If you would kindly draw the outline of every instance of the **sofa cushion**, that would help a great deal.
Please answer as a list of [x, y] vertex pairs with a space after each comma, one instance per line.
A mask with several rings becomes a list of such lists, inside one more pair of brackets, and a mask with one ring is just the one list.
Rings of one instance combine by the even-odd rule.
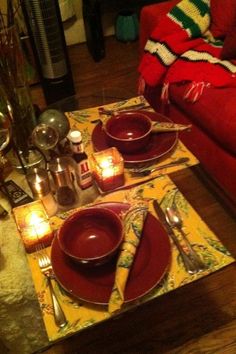
[[235, 22], [236, 16], [236, 0], [211, 0], [210, 4], [211, 12], [211, 26], [210, 28], [212, 33], [214, 37], [219, 38], [225, 38], [225, 37], [232, 27]]
[[[180, 139], [199, 160], [203, 169], [224, 189], [230, 199], [235, 202], [236, 198], [236, 186], [235, 179], [231, 176], [236, 176], [236, 158], [226, 150], [220, 144], [216, 144], [214, 139], [210, 139], [208, 134], [196, 125], [193, 125], [190, 132], [186, 131], [179, 133]], [[167, 113], [170, 118], [177, 123], [182, 124], [188, 124], [190, 123], [187, 115], [175, 105], [170, 105]]]
[[223, 47], [221, 53], [221, 59], [225, 60], [229, 60], [236, 59], [236, 17], [235, 19], [235, 23], [232, 27], [231, 29], [226, 36], [225, 41], [224, 39]]
[[170, 86], [170, 99], [183, 111], [188, 115], [192, 122], [203, 129], [210, 136], [216, 141], [233, 154], [236, 155], [236, 88], [205, 88], [202, 95], [198, 101], [194, 103], [185, 101], [183, 98], [184, 94], [188, 86], [187, 84], [176, 84]]
[[[201, 165], [226, 192], [230, 198], [234, 201], [236, 200], [236, 184], [234, 178], [231, 177], [236, 175], [236, 161], [235, 154], [230, 153], [224, 149], [223, 145], [217, 142], [209, 136], [207, 132], [201, 128], [198, 124], [194, 124], [193, 118], [189, 116], [179, 107], [175, 104], [166, 105], [162, 105], [160, 100], [161, 88], [160, 86], [153, 87], [145, 86], [145, 97], [155, 110], [171, 118], [175, 122], [181, 124], [193, 124], [190, 132], [186, 131], [179, 133], [179, 137], [188, 149], [198, 158], [201, 163]], [[170, 87], [170, 90], [173, 96], [173, 89], [177, 95], [178, 88]], [[180, 87], [182, 94], [186, 87]], [[195, 107], [195, 105], [190, 107]]]

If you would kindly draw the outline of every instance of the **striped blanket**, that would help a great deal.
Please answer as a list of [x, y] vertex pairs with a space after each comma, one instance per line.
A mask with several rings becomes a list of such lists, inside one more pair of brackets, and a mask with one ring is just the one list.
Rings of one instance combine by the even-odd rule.
[[139, 70], [142, 80], [150, 86], [163, 85], [162, 98], [168, 100], [168, 88], [171, 83], [186, 82], [190, 83], [187, 91], [184, 98], [194, 102], [199, 98], [205, 87], [231, 87], [236, 86], [236, 61], [221, 60], [220, 56], [222, 49], [223, 42], [214, 38], [209, 31], [210, 21], [210, 0], [182, 0], [168, 13], [161, 20], [152, 33], [145, 46], [144, 53], [139, 66]]

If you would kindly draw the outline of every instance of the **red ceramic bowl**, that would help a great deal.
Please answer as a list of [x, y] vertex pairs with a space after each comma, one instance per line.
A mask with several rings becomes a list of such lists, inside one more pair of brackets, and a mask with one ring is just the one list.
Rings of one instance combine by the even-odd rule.
[[88, 265], [98, 265], [107, 262], [110, 258], [116, 254], [123, 239], [123, 229], [121, 219], [113, 212], [105, 208], [93, 207], [85, 209], [76, 212], [66, 219], [60, 228], [57, 235], [60, 247], [65, 254], [77, 262]]
[[152, 129], [152, 123], [149, 117], [143, 113], [135, 111], [129, 111], [114, 115], [110, 118], [107, 121], [104, 125], [104, 130], [106, 135], [107, 141], [109, 146], [113, 146], [117, 148], [120, 152], [128, 153], [133, 153], [145, 147], [149, 140]]

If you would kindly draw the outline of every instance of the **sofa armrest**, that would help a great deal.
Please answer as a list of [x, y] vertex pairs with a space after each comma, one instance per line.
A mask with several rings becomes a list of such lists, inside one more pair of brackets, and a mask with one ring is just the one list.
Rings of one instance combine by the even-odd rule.
[[140, 34], [139, 38], [140, 48], [140, 53], [142, 54], [144, 48], [148, 38], [153, 30], [156, 26], [160, 20], [166, 13], [170, 11], [171, 8], [177, 4], [180, 0], [169, 0], [171, 1], [167, 1], [155, 4], [145, 6], [141, 9], [140, 18]]

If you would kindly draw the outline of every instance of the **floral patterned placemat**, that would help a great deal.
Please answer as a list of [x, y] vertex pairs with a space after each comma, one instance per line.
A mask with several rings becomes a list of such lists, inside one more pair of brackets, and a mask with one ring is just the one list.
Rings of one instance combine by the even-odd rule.
[[[161, 164], [166, 164], [177, 160], [181, 158], [188, 158], [187, 162], [174, 166], [162, 169], [154, 172], [150, 175], [145, 177], [136, 177], [132, 176], [130, 172], [130, 168], [125, 168], [125, 187], [136, 185], [138, 183], [149, 180], [160, 175], [173, 172], [199, 163], [197, 159], [186, 147], [178, 138], [176, 143], [171, 150], [158, 161], [156, 160], [149, 164], [148, 168], [155, 166], [160, 163]], [[89, 109], [70, 112], [67, 113], [70, 123], [72, 129], [75, 128], [80, 130], [82, 134], [82, 138], [87, 155], [90, 156], [94, 151], [91, 139], [92, 133], [96, 125], [96, 123], [100, 118], [99, 111], [99, 107], [89, 108]], [[104, 106], [106, 109], [110, 109], [114, 110], [123, 108], [138, 104], [144, 104], [148, 111], [154, 111], [150, 107], [148, 103], [143, 96], [138, 96], [127, 100], [114, 103]], [[178, 133], [181, 140], [181, 132]], [[191, 131], [187, 133], [191, 135]]]
[[[178, 208], [183, 218], [184, 229], [190, 240], [194, 248], [199, 254], [207, 266], [207, 270], [198, 274], [190, 275], [186, 272], [176, 247], [171, 242], [171, 262], [167, 273], [160, 283], [148, 294], [142, 298], [122, 307], [123, 312], [131, 307], [136, 306], [196, 280], [220, 269], [235, 261], [224, 246], [191, 206], [168, 176], [162, 176], [138, 186], [125, 190], [116, 191], [105, 196], [100, 196], [96, 202], [106, 202], [110, 201], [127, 202], [132, 203], [132, 200], [145, 200], [148, 204], [150, 213], [156, 217], [152, 204], [154, 198], [158, 200], [162, 207], [170, 206], [174, 203]], [[69, 296], [65, 291], [55, 284], [55, 289], [64, 310], [68, 319], [68, 323], [64, 328], [60, 329], [55, 326], [53, 318], [52, 305], [46, 279], [41, 273], [38, 266], [36, 254], [32, 253], [27, 255], [31, 271], [34, 284], [41, 308], [49, 340], [54, 341], [79, 331], [94, 324], [110, 318], [111, 316], [108, 312], [107, 306], [89, 304]], [[60, 217], [56, 216], [51, 219], [52, 226], [57, 229], [63, 221]], [[46, 250], [50, 256], [50, 247]], [[176, 235], [179, 239], [181, 235], [176, 232]]]

